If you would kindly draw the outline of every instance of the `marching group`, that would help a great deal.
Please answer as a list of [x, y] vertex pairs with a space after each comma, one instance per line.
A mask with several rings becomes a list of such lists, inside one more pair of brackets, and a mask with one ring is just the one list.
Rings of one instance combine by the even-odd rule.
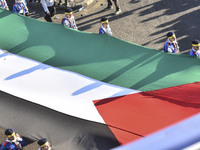
[[[55, 7], [55, 0], [39, 0], [41, 3], [45, 13], [44, 19], [48, 22], [52, 22], [52, 19], [50, 18], [54, 16], [56, 12]], [[70, 7], [66, 7], [65, 11], [65, 15], [61, 22], [61, 24], [62, 24], [67, 27], [70, 28], [77, 30], [78, 29], [76, 25], [75, 19], [73, 15], [72, 10]], [[15, 0], [15, 2], [13, 6], [13, 12], [22, 15], [27, 16], [29, 13], [26, 0]], [[99, 34], [105, 34], [112, 35], [111, 29], [108, 23], [108, 19], [107, 18], [103, 18], [102, 17], [101, 22], [102, 23], [99, 30]], [[117, 15], [117, 14], [121, 13], [121, 10], [119, 6], [118, 0], [113, 0], [114, 4], [115, 4], [116, 10], [115, 14]], [[9, 10], [6, 0], [0, 0], [0, 7], [4, 9]], [[112, 9], [112, 4], [111, 0], [107, 0], [108, 4], [107, 8], [105, 9]], [[59, 0], [59, 2], [60, 4], [62, 0]], [[32, 0], [29, 0], [29, 2], [32, 2]], [[65, 3], [67, 3], [67, 0], [65, 0]]]
[[[168, 32], [167, 35], [167, 40], [164, 45], [164, 52], [173, 53], [178, 53], [176, 54], [180, 53], [178, 43], [176, 39], [176, 36], [174, 32]], [[200, 44], [199, 40], [195, 40], [193, 41], [192, 42], [192, 49], [190, 51], [189, 55], [193, 56], [197, 56], [195, 57], [200, 58]]]
[[[14, 129], [10, 128], [9, 128], [5, 130], [5, 134], [7, 137], [7, 139], [2, 144], [0, 150], [22, 150], [24, 146], [28, 145], [27, 144], [26, 140], [23, 139], [19, 134], [14, 131]], [[51, 146], [47, 139], [45, 138], [41, 138], [43, 139], [38, 140], [38, 142], [37, 142], [39, 146], [38, 150], [52, 150]]]
[[[180, 53], [178, 43], [174, 32], [169, 32], [167, 35], [167, 41], [165, 42], [163, 51], [165, 52], [172, 53]], [[38, 2], [41, 2], [43, 8], [45, 13], [45, 15], [44, 19], [49, 22], [53, 22], [52, 21], [51, 17], [55, 15], [56, 10], [55, 9], [55, 0], [38, 0]], [[65, 27], [71, 28], [77, 30], [78, 30], [78, 28], [76, 24], [75, 19], [73, 15], [72, 10], [70, 7], [67, 7], [67, 1], [69, 0], [64, 0], [66, 8], [65, 11], [65, 15], [61, 22]], [[18, 13], [22, 15], [26, 15], [29, 13], [26, 0], [15, 0], [15, 4], [13, 6], [13, 11], [14, 13]], [[110, 27], [107, 18], [102, 18], [101, 20], [101, 24], [99, 30], [99, 34], [106, 34], [112, 36], [111, 28]], [[200, 43], [198, 40], [194, 40], [193, 42], [192, 40], [192, 48], [189, 54], [192, 56], [195, 56], [200, 57]], [[115, 14], [117, 14], [121, 13], [121, 10], [119, 6], [118, 0], [113, 0], [114, 4], [115, 4], [116, 10]], [[3, 9], [9, 10], [6, 0], [0, 0], [0, 7], [5, 8]], [[105, 9], [112, 9], [112, 4], [111, 0], [107, 0], [108, 4], [107, 8]], [[63, 1], [63, 0], [59, 0], [59, 4]], [[29, 0], [29, 2], [32, 2], [32, 0]], [[33, 0], [35, 1], [37, 0]]]

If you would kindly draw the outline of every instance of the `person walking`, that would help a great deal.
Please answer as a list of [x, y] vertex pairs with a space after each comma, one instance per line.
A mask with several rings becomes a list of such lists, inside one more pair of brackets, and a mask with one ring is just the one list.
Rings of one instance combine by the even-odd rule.
[[51, 16], [52, 17], [56, 14], [56, 10], [54, 4], [55, 6], [55, 0], [41, 0], [42, 5], [45, 13], [45, 15], [44, 19], [48, 22], [52, 22]]
[[112, 1], [114, 2], [116, 9], [115, 13], [113, 14], [117, 15], [121, 13], [121, 9], [120, 9], [118, 0], [112, 0], [111, 2], [111, 0], [107, 0], [108, 5], [106, 9], [112, 9], [113, 8], [112, 3]]

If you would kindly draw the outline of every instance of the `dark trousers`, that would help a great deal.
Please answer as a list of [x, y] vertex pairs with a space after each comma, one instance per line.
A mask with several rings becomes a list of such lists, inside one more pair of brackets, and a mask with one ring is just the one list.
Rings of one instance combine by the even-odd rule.
[[[36, 0], [29, 0], [29, 2], [33, 2], [32, 1], [36, 2]], [[40, 0], [38, 0], [38, 3], [40, 3]]]
[[50, 7], [48, 7], [48, 9], [50, 13], [50, 15], [45, 12], [46, 15], [45, 15], [44, 19], [48, 22], [52, 22], [51, 16], [52, 18], [56, 13], [55, 7], [53, 6]]
[[[117, 11], [120, 9], [118, 0], [112, 0], [114, 3]], [[112, 6], [112, 4], [111, 0], [107, 0], [108, 4], [108, 6]]]
[[[68, 4], [67, 0], [65, 0], [65, 6], [68, 6]], [[63, 0], [59, 0], [59, 3], [62, 3]]]

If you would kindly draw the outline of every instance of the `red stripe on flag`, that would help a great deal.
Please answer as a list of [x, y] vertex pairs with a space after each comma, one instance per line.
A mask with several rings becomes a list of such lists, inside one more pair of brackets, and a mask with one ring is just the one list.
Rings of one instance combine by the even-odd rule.
[[94, 101], [95, 104], [99, 112], [120, 143], [123, 144], [137, 139], [141, 137], [146, 136], [151, 133], [178, 122], [199, 112], [200, 110], [200, 98], [199, 94], [200, 88], [200, 83], [192, 83], [194, 84], [189, 84], [155, 91], [145, 92], [118, 97], [100, 100]]

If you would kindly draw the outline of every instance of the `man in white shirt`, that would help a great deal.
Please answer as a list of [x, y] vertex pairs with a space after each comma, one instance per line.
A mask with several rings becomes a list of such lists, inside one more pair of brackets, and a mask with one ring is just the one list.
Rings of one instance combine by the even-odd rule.
[[55, 0], [41, 0], [42, 5], [46, 15], [45, 15], [44, 19], [49, 22], [52, 22], [51, 16], [52, 17], [55, 15], [56, 11], [54, 6], [55, 2]]

